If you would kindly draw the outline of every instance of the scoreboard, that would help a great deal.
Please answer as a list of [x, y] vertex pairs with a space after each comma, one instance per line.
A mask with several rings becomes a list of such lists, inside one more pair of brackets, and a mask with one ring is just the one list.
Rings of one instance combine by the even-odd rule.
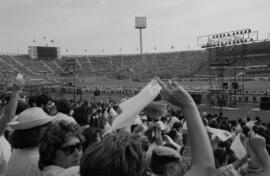
[[31, 59], [60, 59], [60, 48], [58, 47], [39, 46], [31, 46], [28, 48], [28, 52]]

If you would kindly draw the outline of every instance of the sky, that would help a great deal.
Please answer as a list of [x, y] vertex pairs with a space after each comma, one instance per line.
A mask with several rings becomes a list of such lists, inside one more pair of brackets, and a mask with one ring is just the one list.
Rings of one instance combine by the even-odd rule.
[[27, 53], [28, 46], [36, 45], [45, 46], [57, 46], [61, 48], [61, 55], [70, 55], [85, 54], [89, 55], [126, 54], [134, 54], [139, 52], [139, 31], [135, 27], [135, 16], [146, 16], [147, 26], [142, 32], [143, 44], [143, 53], [191, 50], [196, 50], [200, 48], [197, 43], [198, 36], [248, 28], [259, 33], [259, 39], [263, 40], [270, 37], [270, 0], [0, 0], [0, 52], [22, 54]]

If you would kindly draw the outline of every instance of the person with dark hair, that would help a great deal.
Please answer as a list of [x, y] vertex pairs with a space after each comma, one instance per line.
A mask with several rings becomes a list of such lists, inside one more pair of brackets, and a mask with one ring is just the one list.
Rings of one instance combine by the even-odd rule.
[[60, 99], [62, 100], [56, 101], [56, 105], [57, 111], [67, 115], [70, 115], [70, 113], [72, 109], [72, 104], [70, 103], [71, 102], [65, 99]]
[[85, 128], [82, 133], [82, 136], [83, 134], [85, 141], [84, 139], [83, 145], [83, 149], [86, 150], [89, 145], [93, 143], [101, 140], [100, 131], [98, 128], [93, 127], [89, 126], [90, 127]]
[[89, 125], [88, 126], [89, 122], [90, 118], [89, 119], [90, 115], [91, 112], [89, 107], [86, 107], [88, 106], [84, 104], [79, 107], [74, 109], [74, 111], [73, 116], [76, 122], [82, 127], [88, 127]]
[[57, 112], [57, 110], [53, 99], [50, 97], [46, 95], [39, 95], [41, 96], [37, 96], [36, 99], [36, 103], [37, 107], [41, 107], [44, 111], [50, 115], [55, 115]]
[[7, 175], [16, 176], [29, 176], [27, 175], [35, 176], [39, 176], [40, 172], [37, 164], [39, 157], [38, 148], [43, 130], [45, 125], [54, 120], [54, 118], [46, 114], [41, 108], [37, 107], [33, 107], [25, 110], [19, 114], [17, 120], [12, 121], [8, 124], [10, 128], [14, 129], [14, 132], [12, 132], [10, 138], [10, 142], [13, 148], [14, 148], [12, 152], [8, 166]]
[[18, 102], [16, 111], [16, 115], [19, 114], [23, 111], [31, 107], [27, 104], [23, 102]]
[[79, 125], [65, 120], [59, 120], [61, 121], [56, 121], [50, 124], [45, 131], [40, 143], [39, 150], [40, 157], [38, 163], [39, 168], [43, 176], [51, 176], [74, 175], [79, 175], [79, 165], [82, 153], [82, 143], [83, 139], [81, 133]]
[[183, 136], [174, 129], [172, 129], [168, 134], [168, 135], [174, 142], [183, 147], [182, 137]]
[[65, 120], [76, 123], [75, 119], [70, 115], [72, 110], [72, 106], [70, 102], [71, 101], [69, 101], [65, 99], [60, 99], [62, 100], [56, 101], [56, 111], [57, 113], [53, 116], [57, 119], [55, 120]]
[[94, 143], [88, 147], [87, 151], [83, 155], [81, 161], [80, 168], [80, 172], [81, 176], [134, 176], [142, 176], [145, 171], [146, 161], [144, 149], [143, 141], [142, 137], [138, 135], [125, 132], [118, 133], [114, 132], [113, 133], [107, 134], [101, 141]]
[[[179, 176], [184, 175], [185, 172], [187, 172], [185, 168], [181, 165], [182, 158], [180, 154], [175, 150], [171, 148], [163, 146], [157, 146], [153, 151], [152, 158], [151, 156], [150, 168], [153, 173], [158, 176]], [[183, 169], [179, 169], [179, 165], [181, 168]]]
[[28, 105], [31, 107], [37, 107], [37, 102], [36, 104], [37, 98], [37, 96], [35, 95], [31, 95], [33, 96], [28, 97]]

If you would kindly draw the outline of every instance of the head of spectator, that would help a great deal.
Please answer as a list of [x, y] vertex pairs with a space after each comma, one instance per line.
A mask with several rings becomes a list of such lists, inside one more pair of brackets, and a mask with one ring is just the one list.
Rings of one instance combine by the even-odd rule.
[[51, 117], [46, 114], [42, 109], [37, 107], [32, 107], [34, 108], [29, 108], [21, 112], [18, 116], [16, 120], [12, 121], [8, 124], [10, 128], [14, 129], [14, 130], [11, 135], [10, 140], [11, 144], [15, 149], [20, 148], [18, 149], [32, 148], [36, 147], [39, 145], [42, 132], [44, 128], [41, 128], [45, 125], [54, 120], [55, 119]]
[[142, 176], [145, 170], [146, 161], [145, 156], [145, 151], [143, 145], [143, 140], [140, 135], [133, 134], [124, 132], [118, 133], [111, 133], [105, 136], [101, 141], [94, 143], [88, 147], [87, 151], [83, 154], [80, 166], [80, 172], [81, 176], [89, 176], [87, 175], [96, 176], [121, 176], [119, 175], [128, 176]]
[[91, 115], [89, 120], [89, 124], [91, 127], [95, 127], [95, 128], [99, 129], [99, 130], [101, 134], [99, 135], [103, 136], [103, 133], [105, 133], [107, 125], [109, 124], [107, 124], [107, 120], [106, 118], [102, 116], [100, 117], [95, 113]]
[[215, 149], [214, 153], [216, 168], [217, 168], [227, 165], [228, 158], [226, 150], [225, 150], [222, 148], [219, 148]]
[[155, 123], [151, 123], [149, 126], [149, 127], [145, 132], [144, 134], [148, 139], [151, 144], [156, 143], [154, 144], [161, 145], [163, 141], [163, 139], [161, 129], [159, 125]]
[[157, 146], [153, 151], [150, 163], [150, 168], [153, 173], [158, 176], [183, 176], [185, 173], [186, 172], [184, 168], [181, 163], [182, 162], [182, 158], [179, 153], [175, 150], [171, 148], [163, 146]]
[[182, 136], [174, 129], [172, 129], [168, 134], [168, 135], [173, 141], [179, 145], [183, 145], [182, 138]]
[[18, 102], [17, 105], [16, 111], [16, 115], [20, 114], [20, 113], [29, 108], [31, 107], [27, 104], [23, 102]]
[[56, 101], [56, 107], [58, 112], [68, 115], [70, 115], [72, 109], [72, 105], [69, 100], [64, 99], [60, 99], [62, 100]]
[[182, 132], [183, 124], [182, 122], [175, 122], [172, 128], [173, 129], [174, 129], [179, 133], [181, 133]]
[[148, 119], [147, 115], [145, 114], [141, 114], [140, 116], [142, 123], [142, 124], [147, 125]]
[[57, 166], [66, 169], [73, 166], [78, 166], [81, 158], [82, 152], [82, 140], [83, 140], [80, 129], [79, 125], [74, 123], [63, 120], [59, 120], [61, 121], [56, 121], [50, 124], [45, 131], [43, 137], [42, 135], [41, 142], [39, 148], [40, 158], [38, 163], [40, 170], [44, 170], [49, 173], [51, 166]]
[[90, 127], [85, 128], [82, 133], [83, 137], [84, 135], [83, 149], [85, 150], [89, 145], [93, 143], [101, 140], [100, 131], [100, 130], [94, 127], [88, 126]]
[[244, 125], [242, 128], [242, 131], [245, 136], [248, 137], [250, 133], [250, 128], [248, 126]]
[[74, 109], [74, 111], [73, 116], [77, 123], [81, 126], [87, 126], [89, 123], [91, 110], [84, 104], [79, 107]]
[[36, 100], [36, 104], [37, 106], [42, 108], [44, 111], [50, 115], [55, 115], [57, 112], [57, 108], [56, 108], [54, 100], [50, 97], [46, 95], [39, 95], [41, 96], [37, 96]]
[[37, 96], [35, 95], [28, 97], [28, 103], [30, 107], [37, 107], [37, 102], [36, 104], [37, 98]]

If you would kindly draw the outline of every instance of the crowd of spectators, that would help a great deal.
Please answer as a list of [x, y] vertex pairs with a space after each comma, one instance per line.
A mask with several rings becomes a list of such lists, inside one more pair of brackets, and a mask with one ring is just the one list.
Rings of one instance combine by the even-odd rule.
[[[65, 99], [57, 100], [45, 95], [41, 95], [19, 98], [20, 91], [24, 86], [24, 79], [18, 76], [12, 88], [12, 95], [1, 102], [0, 135], [0, 175], [16, 176], [37, 175], [47, 176], [78, 175], [85, 176], [89, 175], [98, 176], [142, 176], [146, 175], [161, 176], [174, 176], [187, 175], [191, 176], [226, 175], [236, 175], [248, 176], [255, 175], [266, 176], [270, 175], [270, 159], [269, 155], [270, 133], [270, 124], [262, 121], [257, 116], [255, 120], [248, 117], [231, 120], [221, 114], [200, 114], [195, 103], [192, 98], [177, 82], [173, 81], [166, 83], [157, 78], [153, 79], [161, 88], [162, 101], [152, 101], [139, 112], [131, 114], [133, 107], [128, 109], [122, 108], [121, 103], [128, 102], [130, 98], [123, 99], [120, 103], [111, 101], [107, 102], [97, 102], [81, 101], [75, 102]], [[239, 143], [236, 150], [232, 147], [237, 138]], [[145, 97], [137, 101], [143, 102]], [[123, 118], [124, 113], [129, 115]], [[154, 95], [151, 90], [150, 95]]]

